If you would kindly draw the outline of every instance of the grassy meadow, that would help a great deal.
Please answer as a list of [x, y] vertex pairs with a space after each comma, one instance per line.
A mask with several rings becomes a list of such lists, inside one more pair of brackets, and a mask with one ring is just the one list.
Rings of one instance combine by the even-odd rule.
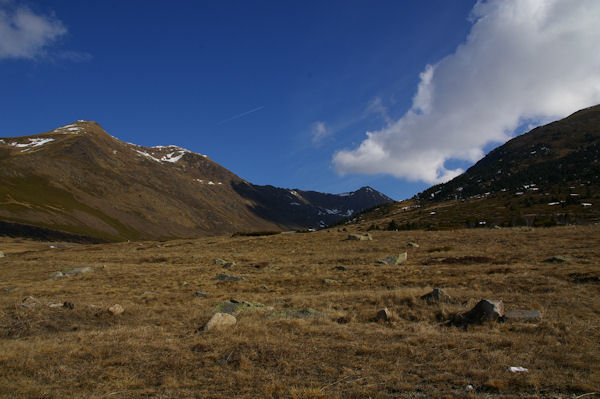
[[[158, 242], [129, 242], [93, 245], [40, 242], [0, 237], [0, 249], [7, 256], [0, 258], [0, 397], [13, 398], [400, 398], [461, 397], [510, 398], [514, 397], [593, 398], [600, 390], [600, 227], [574, 227], [481, 229], [442, 231], [372, 231], [373, 241], [349, 241], [347, 232], [335, 228], [312, 233], [263, 236], [216, 237]], [[503, 300], [505, 310], [534, 309], [542, 311], [542, 321], [504, 321], [457, 327], [446, 325], [455, 314], [469, 310], [482, 298]], [[223, 302], [232, 299], [252, 304], [236, 311], [237, 325], [205, 332], [202, 328]], [[436, 287], [442, 288], [452, 298], [449, 302], [429, 303], [419, 298]], [[408, 251], [408, 261], [398, 266], [377, 265], [378, 259]], [[51, 279], [52, 273], [82, 267], [94, 268], [86, 273]], [[386, 306], [391, 312], [390, 320], [377, 320], [376, 312]], [[245, 278], [239, 281], [215, 280], [219, 274]], [[106, 310], [119, 303], [125, 312], [113, 315]], [[527, 368], [528, 372], [510, 373], [511, 365]], [[545, 261], [555, 256], [565, 256], [566, 261]], [[216, 259], [235, 264], [225, 268]]]

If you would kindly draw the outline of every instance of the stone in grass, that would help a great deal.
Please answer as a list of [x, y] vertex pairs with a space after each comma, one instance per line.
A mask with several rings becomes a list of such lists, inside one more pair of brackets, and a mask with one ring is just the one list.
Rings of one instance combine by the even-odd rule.
[[123, 313], [124, 312], [124, 308], [120, 305], [118, 304], [116, 304], [108, 308], [108, 312], [113, 315], [119, 315]]
[[557, 255], [555, 256], [554, 256], [544, 260], [544, 262], [551, 263], [562, 263], [570, 261], [570, 256], [564, 255]]
[[450, 302], [452, 298], [441, 289], [439, 288], [434, 288], [431, 292], [424, 295], [419, 298], [422, 300], [424, 300], [430, 303], [437, 302]]
[[37, 299], [31, 296], [27, 296], [22, 300], [21, 305], [23, 307], [30, 308], [34, 307], [39, 304], [38, 303]]
[[5, 256], [5, 255], [3, 251], [0, 251], [0, 258], [6, 257]]
[[233, 315], [237, 315], [244, 312], [267, 311], [272, 311], [273, 307], [263, 305], [263, 304], [256, 302], [241, 301], [234, 299], [229, 299], [231, 300], [224, 301], [218, 304], [213, 310], [214, 312], [219, 313], [225, 313]]
[[224, 281], [245, 281], [245, 278], [241, 277], [228, 275], [224, 274], [218, 274], [217, 276], [213, 278], [213, 280]]
[[495, 301], [493, 300], [482, 299], [469, 311], [463, 315], [464, 319], [469, 323], [474, 323], [488, 321], [497, 321], [504, 316], [504, 305], [502, 300]]
[[58, 271], [51, 274], [49, 279], [53, 280], [57, 280], [55, 279], [66, 277], [66, 275], [62, 272]]
[[337, 266], [333, 269], [341, 271], [345, 271], [349, 270], [345, 267], [340, 265], [341, 266]]
[[323, 278], [322, 282], [327, 285], [337, 285], [341, 283], [337, 280], [333, 279], [326, 279], [328, 278], [324, 279]]
[[195, 296], [201, 298], [205, 298], [207, 294], [206, 292], [200, 291], [196, 291], [195, 294]]
[[504, 316], [504, 320], [509, 321], [519, 321], [540, 322], [542, 319], [542, 313], [538, 310], [513, 310], [511, 311], [507, 311]]
[[228, 262], [220, 258], [216, 258], [214, 261], [214, 264], [217, 265], [223, 265], [227, 263]]
[[220, 330], [225, 329], [231, 327], [237, 323], [237, 319], [233, 315], [226, 313], [219, 313], [214, 314], [204, 327], [204, 331], [216, 330]]
[[228, 269], [236, 265], [236, 263], [234, 262], [227, 262], [221, 266], [223, 267], [221, 268]]
[[78, 268], [71, 268], [63, 269], [62, 272], [65, 276], [73, 276], [90, 272], [94, 270], [92, 267], [80, 267]]
[[268, 318], [277, 318], [298, 319], [305, 319], [317, 317], [322, 315], [322, 313], [316, 310], [309, 308], [304, 308], [302, 309], [287, 309], [274, 312], [267, 315]]
[[406, 245], [409, 247], [415, 248], [419, 248], [420, 247], [419, 244], [412, 242], [410, 242]]
[[391, 311], [390, 311], [386, 308], [382, 308], [384, 309], [379, 310], [376, 315], [377, 320], [380, 320], [387, 321], [391, 319], [392, 315]]
[[376, 263], [380, 264], [392, 266], [398, 265], [405, 262], [407, 259], [407, 253], [406, 252], [396, 255], [392, 255], [387, 257], [382, 260], [380, 260]]
[[360, 234], [349, 234], [347, 240], [364, 241], [371, 241], [372, 239], [372, 237], [370, 233], [368, 233], [364, 235]]

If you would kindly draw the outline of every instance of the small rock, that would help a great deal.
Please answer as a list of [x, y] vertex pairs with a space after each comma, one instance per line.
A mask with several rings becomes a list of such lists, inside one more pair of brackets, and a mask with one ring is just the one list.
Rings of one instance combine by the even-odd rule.
[[336, 285], [340, 283], [338, 280], [332, 279], [324, 279], [321, 281], [325, 284], [332, 285]]
[[0, 258], [6, 257], [5, 256], [5, 255], [3, 251], [0, 251]]
[[70, 309], [70, 310], [74, 309], [75, 305], [73, 303], [66, 301], [62, 304], [62, 306], [63, 308]]
[[419, 244], [412, 242], [410, 242], [406, 245], [408, 245], [408, 247], [418, 248], [420, 247]]
[[509, 371], [513, 373], [527, 373], [529, 370], [526, 368], [519, 366], [511, 366], [510, 368], [509, 366]]
[[57, 280], [55, 279], [66, 277], [65, 274], [59, 271], [52, 273], [50, 277], [51, 280]]
[[228, 262], [222, 265], [222, 266], [224, 269], [228, 269], [236, 265], [236, 263], [234, 262]]
[[243, 281], [246, 279], [242, 277], [232, 276], [224, 274], [219, 274], [212, 280], [225, 281]]
[[209, 331], [213, 329], [219, 330], [227, 328], [232, 326], [237, 323], [237, 319], [233, 315], [226, 313], [215, 313], [212, 317], [207, 323], [204, 327], [204, 331]]
[[465, 391], [471, 392], [469, 391], [474, 391], [474, 389], [473, 385], [470, 384], [465, 387]]
[[108, 312], [113, 315], [118, 315], [123, 313], [124, 312], [124, 308], [120, 305], [118, 304], [116, 304], [108, 308]]
[[63, 303], [55, 303], [47, 305], [51, 308], [56, 308], [63, 307]]
[[346, 267], [342, 266], [337, 266], [336, 265], [335, 270], [343, 271], [347, 271], [348, 269]]
[[507, 311], [504, 316], [504, 320], [525, 321], [540, 322], [542, 318], [542, 313], [538, 310], [514, 310], [512, 311]]
[[420, 299], [425, 300], [429, 302], [447, 302], [451, 301], [451, 297], [442, 290], [443, 289], [438, 288], [434, 288], [431, 292], [424, 295], [420, 297]]
[[265, 285], [261, 285], [259, 288], [266, 291], [269, 291], [269, 288]]
[[349, 240], [364, 241], [371, 241], [372, 239], [372, 237], [370, 233], [368, 233], [364, 235], [360, 234], [349, 234], [347, 239]]
[[205, 293], [207, 292], [197, 291], [195, 292], [195, 296], [201, 298], [205, 298], [207, 294]]
[[570, 261], [570, 257], [565, 255], [558, 255], [544, 260], [544, 262], [553, 263], [562, 263]]
[[184, 281], [180, 283], [180, 286], [184, 287], [188, 285], [188, 282], [186, 281]]
[[496, 321], [504, 316], [504, 305], [501, 300], [497, 301], [483, 299], [475, 305], [471, 310], [467, 312], [464, 316], [467, 322]]
[[392, 315], [390, 311], [386, 308], [384, 308], [378, 311], [376, 316], [377, 320], [381, 320], [386, 321], [390, 320], [390, 319]]
[[62, 270], [63, 275], [66, 276], [73, 276], [90, 272], [94, 270], [92, 267], [80, 267], [78, 268], [70, 268]]
[[145, 291], [140, 295], [143, 297], [150, 297], [154, 296], [154, 293], [151, 291]]
[[21, 305], [23, 307], [29, 308], [34, 307], [37, 305], [38, 305], [38, 301], [33, 297], [31, 296], [27, 296], [22, 300]]
[[214, 264], [217, 265], [223, 265], [227, 263], [225, 260], [218, 258], [214, 260]]
[[266, 311], [272, 311], [273, 307], [264, 305], [260, 303], [256, 302], [241, 301], [234, 299], [229, 299], [231, 300], [221, 302], [212, 310], [217, 313], [225, 313], [235, 315], [245, 312]]
[[407, 259], [407, 252], [406, 252], [399, 254], [394, 256], [394, 255], [389, 256], [384, 259], [377, 262], [378, 264], [382, 264], [392, 266], [398, 265], [405, 262]]

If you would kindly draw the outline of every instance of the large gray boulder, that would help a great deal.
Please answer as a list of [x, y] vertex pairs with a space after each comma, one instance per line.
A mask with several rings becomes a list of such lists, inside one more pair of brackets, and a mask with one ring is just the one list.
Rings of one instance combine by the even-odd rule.
[[501, 299], [497, 301], [492, 300], [483, 299], [477, 303], [471, 310], [464, 314], [466, 320], [471, 323], [487, 321], [497, 321], [504, 316], [504, 305]]
[[214, 329], [217, 330], [222, 330], [231, 327], [237, 323], [237, 319], [233, 315], [226, 313], [215, 313], [212, 317], [207, 323], [204, 327], [204, 331], [209, 331]]

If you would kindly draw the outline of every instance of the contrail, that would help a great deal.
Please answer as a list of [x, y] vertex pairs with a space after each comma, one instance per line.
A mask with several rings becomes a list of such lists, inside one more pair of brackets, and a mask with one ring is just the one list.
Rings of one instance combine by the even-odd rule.
[[260, 106], [251, 110], [241, 113], [227, 119], [221, 121], [217, 123], [217, 125], [221, 125], [228, 122], [232, 121], [245, 116], [252, 113], [256, 112], [264, 108], [264, 106]]

